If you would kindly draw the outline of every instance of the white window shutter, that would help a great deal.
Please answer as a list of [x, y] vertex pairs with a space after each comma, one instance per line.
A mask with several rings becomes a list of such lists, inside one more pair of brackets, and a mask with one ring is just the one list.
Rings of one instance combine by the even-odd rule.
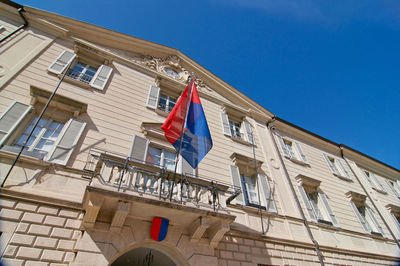
[[154, 109], [156, 109], [159, 100], [160, 88], [156, 86], [151, 85], [149, 89], [149, 92], [147, 100], [147, 107]]
[[229, 123], [229, 119], [227, 115], [228, 114], [226, 114], [222, 112], [220, 113], [221, 117], [221, 120], [222, 124], [223, 134], [230, 136], [231, 136], [231, 132]]
[[386, 192], [385, 188], [383, 186], [380, 182], [376, 175], [374, 173], [370, 172], [370, 175], [375, 183], [376, 184], [380, 187], [377, 188], [380, 189], [382, 191]]
[[305, 154], [302, 149], [300, 144], [298, 142], [294, 142], [295, 145], [299, 155], [300, 155], [301, 159], [304, 163], [309, 164], [309, 163]]
[[383, 229], [378, 222], [378, 220], [376, 218], [374, 213], [370, 207], [366, 206], [366, 211], [370, 217], [373, 223], [375, 224], [376, 228], [378, 228], [379, 232], [383, 235], [381, 236], [385, 236], [384, 230]]
[[195, 169], [193, 169], [189, 163], [180, 155], [179, 158], [179, 164], [177, 168], [177, 172], [182, 173], [184, 175], [186, 174], [190, 176], [195, 176]]
[[352, 179], [351, 176], [344, 166], [341, 160], [339, 159], [337, 159], [337, 161], [340, 167], [346, 178], [350, 179], [350, 180]]
[[244, 205], [243, 191], [241, 179], [239, 169], [237, 166], [230, 165], [230, 172], [233, 186], [237, 189], [239, 188], [241, 193], [235, 198], [235, 201], [237, 204]]
[[144, 163], [146, 160], [147, 151], [148, 151], [149, 140], [145, 138], [135, 135], [133, 135], [133, 138], [131, 148], [129, 154], [130, 159], [131, 159]]
[[392, 212], [391, 215], [391, 216], [395, 225], [396, 225], [399, 233], [400, 235], [400, 224], [396, 217]]
[[102, 65], [98, 68], [98, 69], [91, 81], [89, 85], [99, 90], [103, 90], [113, 70], [113, 68], [108, 66]]
[[353, 211], [358, 219], [360, 223], [361, 224], [363, 229], [366, 233], [370, 233], [371, 231], [371, 229], [368, 223], [365, 218], [361, 215], [353, 201], [350, 201], [350, 204], [353, 210]]
[[284, 156], [290, 158], [291, 156], [289, 151], [281, 136], [277, 135], [277, 138], [279, 143], [281, 147], [282, 153], [283, 151]]
[[367, 176], [369, 175], [367, 174], [371, 175], [371, 174], [369, 171], [368, 174], [367, 173], [367, 171], [363, 170], [361, 170], [363, 174], [367, 180], [373, 188], [376, 188], [376, 185], [375, 184], [370, 177], [371, 176]]
[[265, 175], [259, 174], [258, 177], [259, 183], [261, 186], [262, 191], [265, 199], [265, 206], [267, 210], [268, 211], [273, 212], [277, 212], [276, 207], [271, 188], [270, 187], [268, 180], [268, 177]]
[[392, 184], [394, 184], [394, 189], [397, 196], [400, 197], [400, 181], [396, 181]]
[[53, 149], [45, 159], [51, 162], [57, 163], [59, 164], [66, 165], [84, 129], [86, 125], [86, 122], [81, 121], [73, 119], [70, 119], [64, 126], [55, 144]]
[[247, 140], [249, 143], [253, 144], [254, 140], [253, 132], [252, 129], [251, 125], [247, 121], [243, 121], [242, 123], [244, 127], [244, 130], [246, 134]]
[[311, 204], [307, 195], [306, 192], [303, 187], [299, 185], [298, 188], [300, 194], [302, 198], [308, 213], [310, 220], [316, 222], [317, 220], [316, 216], [313, 209], [312, 204]]
[[389, 187], [391, 187], [392, 191], [394, 192], [397, 197], [400, 197], [400, 188], [398, 184], [394, 181], [391, 181], [387, 179], [385, 179], [386, 182]]
[[339, 227], [340, 226], [334, 214], [332, 209], [331, 208], [327, 198], [326, 194], [322, 192], [318, 192], [318, 195], [322, 200], [325, 207], [325, 208], [330, 216], [330, 219], [332, 223], [335, 227]]
[[11, 135], [15, 128], [19, 125], [29, 112], [32, 108], [31, 106], [21, 103], [17, 102], [13, 102], [8, 108], [1, 116], [0, 119], [0, 147], [5, 142], [7, 138]]
[[323, 154], [323, 156], [325, 159], [330, 169], [333, 174], [339, 175], [339, 174], [336, 169], [335, 167], [326, 154]]
[[63, 51], [57, 59], [49, 66], [48, 71], [56, 74], [60, 74], [64, 72], [68, 65], [75, 59], [76, 56], [77, 55], [69, 51]]

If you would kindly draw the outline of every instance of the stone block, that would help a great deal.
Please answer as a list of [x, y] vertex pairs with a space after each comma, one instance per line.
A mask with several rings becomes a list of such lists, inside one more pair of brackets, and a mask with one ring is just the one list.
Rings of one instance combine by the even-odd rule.
[[8, 245], [5, 250], [4, 254], [2, 255], [5, 257], [11, 257], [11, 258], [15, 257], [16, 251], [17, 253], [18, 246]]
[[46, 262], [36, 261], [27, 261], [25, 264], [25, 266], [45, 266], [50, 265]]
[[[86, 265], [105, 266], [109, 264], [107, 260], [103, 254], [94, 253], [88, 252], [84, 252], [80, 251], [82, 252], [78, 252], [75, 261], [75, 263], [79, 265]], [[87, 263], [90, 262], [89, 264]]]
[[34, 235], [47, 236], [49, 235], [52, 228], [52, 227], [44, 225], [42, 225], [32, 224], [29, 229], [29, 233]]
[[58, 240], [59, 239], [44, 237], [37, 237], [37, 238], [34, 244], [34, 247], [51, 248], [56, 248]]
[[244, 253], [234, 252], [233, 255], [234, 259], [237, 260], [245, 261], [246, 259], [246, 257]]
[[14, 234], [10, 241], [11, 244], [19, 245], [23, 245], [30, 246], [33, 244], [35, 237], [30, 235], [22, 234]]
[[57, 263], [50, 263], [50, 266], [65, 266], [69, 264]]
[[57, 249], [62, 250], [66, 250], [71, 251], [73, 250], [75, 245], [75, 241], [71, 240], [60, 240], [58, 244]]
[[61, 209], [59, 213], [59, 216], [69, 218], [77, 218], [79, 216], [80, 212], [81, 211], [71, 210]]
[[0, 198], [0, 207], [3, 208], [10, 208], [10, 209], [14, 208], [17, 202], [16, 200], [5, 198]]
[[232, 260], [228, 261], [228, 265], [231, 266], [240, 266], [241, 263], [239, 261], [235, 261]]
[[251, 250], [253, 254], [262, 254], [262, 249], [257, 247], [251, 247]]
[[51, 237], [67, 239], [70, 239], [72, 236], [73, 230], [67, 229], [57, 228], [53, 228], [51, 235]]
[[15, 208], [18, 210], [33, 212], [37, 212], [36, 211], [38, 207], [38, 205], [33, 203], [19, 202], [16, 206]]
[[82, 236], [82, 231], [78, 230], [76, 230], [73, 232], [72, 239], [73, 240], [77, 240], [81, 238]]
[[26, 223], [19, 223], [17, 229], [16, 227], [16, 232], [19, 233], [26, 233], [28, 230], [30, 224]]
[[232, 252], [226, 251], [220, 251], [220, 257], [224, 259], [233, 259], [233, 255]]
[[57, 215], [57, 214], [59, 210], [59, 208], [44, 206], [40, 206], [37, 212], [42, 214]]
[[64, 259], [64, 262], [68, 263], [72, 262], [75, 258], [75, 253], [73, 252], [66, 252]]
[[[6, 232], [10, 233], [14, 233], [19, 223], [14, 221], [10, 221], [2, 220], [0, 219], [1, 232], [5, 233]], [[1, 215], [0, 217], [1, 219]]]
[[81, 220], [72, 219], [68, 219], [66, 224], [65, 226], [66, 228], [75, 229], [79, 229], [81, 228], [82, 222]]
[[99, 247], [89, 234], [86, 231], [83, 235], [83, 237], [77, 241], [75, 248], [75, 250], [81, 251], [94, 252], [101, 252], [100, 248]]
[[33, 213], [24, 213], [23, 217], [22, 218], [22, 222], [27, 222], [41, 224], [43, 221], [45, 216], [41, 214]]
[[24, 265], [24, 260], [12, 259], [6, 258], [2, 258], [1, 261], [2, 262], [4, 266], [20, 266]]
[[16, 258], [26, 259], [39, 259], [42, 252], [42, 249], [36, 248], [24, 247], [20, 247], [17, 252]]
[[254, 246], [255, 245], [254, 240], [248, 239], [244, 239], [244, 244], [250, 246]]
[[239, 245], [239, 251], [242, 252], [247, 253], [251, 252], [251, 248], [249, 246], [245, 246], [241, 245], [240, 247]]
[[0, 210], [0, 217], [2, 217], [2, 219], [18, 221], [20, 220], [22, 213], [21, 211], [10, 209], [4, 209], [4, 208]]
[[239, 249], [238, 250], [238, 245], [229, 243], [226, 243], [226, 250], [237, 252]]
[[256, 247], [259, 247], [264, 248], [265, 246], [265, 242], [259, 241], [256, 240], [255, 243]]
[[41, 260], [45, 261], [56, 262], [62, 262], [64, 257], [65, 253], [64, 251], [54, 250], [44, 250], [42, 255]]
[[66, 218], [59, 217], [53, 216], [46, 216], [44, 223], [44, 224], [49, 225], [63, 227], [65, 223], [66, 219]]

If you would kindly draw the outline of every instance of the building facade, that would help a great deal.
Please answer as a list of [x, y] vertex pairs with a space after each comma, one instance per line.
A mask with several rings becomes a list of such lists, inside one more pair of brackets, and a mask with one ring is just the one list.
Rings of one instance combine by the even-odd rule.
[[[323, 138], [279, 118], [179, 51], [174, 49], [44, 11], [8, 2], [0, 4], [0, 178], [2, 183], [0, 203], [1, 261], [6, 265], [396, 265], [400, 259], [400, 171], [348, 147]], [[165, 138], [161, 126], [185, 87], [192, 71], [209, 126], [214, 146], [196, 169], [192, 169]], [[165, 218], [169, 223], [165, 239], [153, 240], [151, 230], [155, 216]]]

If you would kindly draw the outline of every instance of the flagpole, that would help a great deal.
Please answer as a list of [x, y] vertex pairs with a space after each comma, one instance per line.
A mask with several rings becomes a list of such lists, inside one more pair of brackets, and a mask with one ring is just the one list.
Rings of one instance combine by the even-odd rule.
[[[191, 96], [191, 92], [193, 85], [194, 74], [192, 71], [191, 76], [191, 78], [189, 84], [189, 88], [187, 97], [185, 105], [185, 109], [183, 121], [181, 129], [181, 132], [179, 140], [179, 147], [177, 153], [177, 159], [175, 165], [174, 173], [171, 186], [170, 195], [170, 201], [172, 201], [173, 192], [175, 179], [176, 177], [177, 168], [180, 152], [182, 145], [183, 132], [186, 120], [188, 103], [189, 103], [189, 99]], [[183, 171], [181, 174], [183, 175]]]

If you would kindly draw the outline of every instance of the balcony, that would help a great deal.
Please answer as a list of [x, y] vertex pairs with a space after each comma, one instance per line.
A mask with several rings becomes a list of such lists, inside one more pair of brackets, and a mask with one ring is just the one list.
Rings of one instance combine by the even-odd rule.
[[167, 217], [172, 224], [176, 223], [192, 232], [192, 240], [199, 240], [208, 227], [213, 233], [208, 233], [210, 245], [214, 246], [229, 228], [229, 224], [236, 218], [230, 212], [226, 205], [239, 194], [240, 190], [222, 182], [217, 182], [209, 178], [199, 177], [186, 174], [174, 173], [159, 166], [125, 157], [121, 155], [105, 151], [91, 149], [84, 171], [84, 177], [90, 179], [85, 195], [84, 206], [86, 213], [84, 220], [84, 227], [89, 228], [94, 227], [96, 221], [110, 222], [110, 230], [121, 230], [127, 216], [135, 218], [140, 212], [140, 219], [150, 220], [155, 216]]

